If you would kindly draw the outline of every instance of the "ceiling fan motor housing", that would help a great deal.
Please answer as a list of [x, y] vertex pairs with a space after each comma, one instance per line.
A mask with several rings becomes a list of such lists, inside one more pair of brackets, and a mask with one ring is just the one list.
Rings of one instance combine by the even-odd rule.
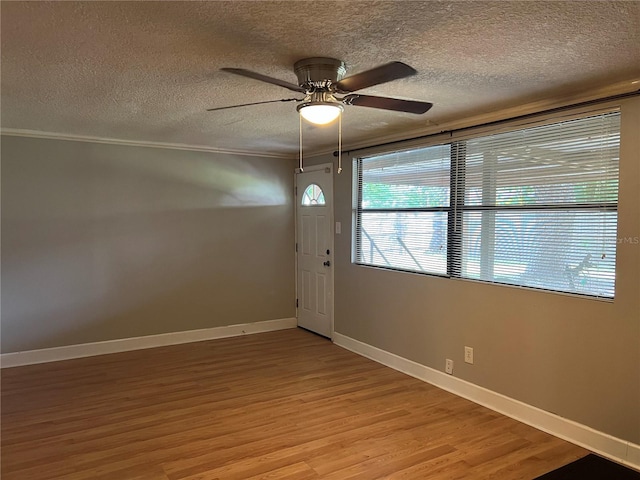
[[330, 105], [337, 108], [341, 111], [344, 110], [342, 105], [330, 92], [324, 91], [316, 91], [307, 95], [303, 102], [296, 107], [299, 112], [301, 109], [311, 105]]
[[294, 65], [294, 70], [298, 80], [298, 84], [303, 87], [327, 87], [329, 84], [338, 82], [343, 78], [346, 72], [346, 67], [344, 62], [338, 59], [323, 57], [314, 57], [297, 61]]

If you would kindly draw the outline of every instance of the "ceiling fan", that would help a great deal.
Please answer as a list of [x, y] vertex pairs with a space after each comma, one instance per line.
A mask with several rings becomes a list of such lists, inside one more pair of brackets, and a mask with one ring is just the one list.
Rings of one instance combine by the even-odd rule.
[[322, 57], [314, 57], [297, 61], [294, 65], [294, 71], [298, 80], [298, 85], [248, 70], [239, 68], [224, 68], [220, 70], [283, 87], [294, 92], [304, 94], [304, 98], [292, 98], [264, 101], [209, 109], [206, 111], [214, 111], [260, 104], [280, 102], [301, 102], [297, 109], [301, 116], [312, 123], [326, 124], [336, 119], [343, 110], [343, 105], [360, 106], [416, 114], [422, 114], [428, 111], [433, 105], [427, 102], [358, 94], [353, 92], [369, 87], [416, 74], [416, 70], [401, 62], [391, 62], [357, 74], [345, 77], [346, 71], [345, 63], [338, 59]]

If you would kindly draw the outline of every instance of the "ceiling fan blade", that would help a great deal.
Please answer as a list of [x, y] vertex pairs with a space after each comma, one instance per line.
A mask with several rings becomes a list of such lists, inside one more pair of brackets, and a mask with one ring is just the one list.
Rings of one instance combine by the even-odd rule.
[[394, 80], [407, 77], [418, 73], [415, 69], [401, 62], [393, 62], [344, 78], [335, 84], [337, 91], [343, 93], [347, 93], [359, 90], [368, 87], [388, 82]]
[[212, 108], [205, 110], [208, 111], [215, 111], [235, 108], [255, 105], [271, 103], [281, 102], [302, 101], [304, 99], [288, 98], [290, 99], [271, 100], [267, 101], [255, 102], [243, 104], [229, 106]]
[[433, 105], [433, 103], [410, 100], [405, 100], [393, 98], [354, 94], [350, 94], [342, 99], [343, 103], [350, 105], [361, 106], [396, 111], [417, 114], [422, 114], [428, 111]]
[[254, 72], [249, 70], [237, 68], [222, 68], [221, 70], [257, 80], [268, 83], [280, 86], [296, 92], [306, 93], [305, 89], [297, 85], [271, 77]]

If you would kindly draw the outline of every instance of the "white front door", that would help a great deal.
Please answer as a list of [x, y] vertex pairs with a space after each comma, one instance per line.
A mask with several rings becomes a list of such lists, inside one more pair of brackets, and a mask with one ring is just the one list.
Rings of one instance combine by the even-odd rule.
[[332, 222], [333, 179], [332, 164], [310, 167], [306, 167], [304, 171], [296, 174], [296, 211], [297, 285], [298, 325], [321, 335], [331, 338], [333, 327], [333, 245]]

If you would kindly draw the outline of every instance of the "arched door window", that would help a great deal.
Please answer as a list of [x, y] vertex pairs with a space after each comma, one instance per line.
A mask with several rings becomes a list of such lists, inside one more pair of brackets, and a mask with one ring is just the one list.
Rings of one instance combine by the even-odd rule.
[[321, 206], [325, 205], [325, 199], [324, 194], [320, 186], [312, 183], [305, 190], [302, 196], [302, 206]]

